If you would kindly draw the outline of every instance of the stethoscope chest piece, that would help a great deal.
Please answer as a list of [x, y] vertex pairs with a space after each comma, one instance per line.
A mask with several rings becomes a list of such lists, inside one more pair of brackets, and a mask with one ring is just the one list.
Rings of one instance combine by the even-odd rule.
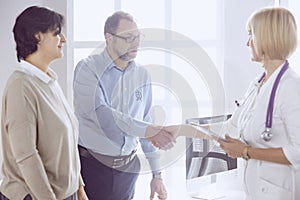
[[266, 142], [270, 141], [272, 139], [273, 135], [270, 128], [266, 128], [264, 132], [261, 133], [261, 138]]

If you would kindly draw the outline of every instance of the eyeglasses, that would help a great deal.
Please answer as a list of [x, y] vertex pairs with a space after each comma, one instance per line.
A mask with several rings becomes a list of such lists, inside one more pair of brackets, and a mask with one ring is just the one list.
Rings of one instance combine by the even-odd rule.
[[111, 33], [111, 35], [112, 35], [119, 38], [123, 39], [126, 43], [131, 43], [137, 40], [137, 39], [139, 40], [142, 38], [140, 37], [144, 35], [140, 34], [139, 34], [135, 36], [131, 36], [125, 37], [115, 34]]

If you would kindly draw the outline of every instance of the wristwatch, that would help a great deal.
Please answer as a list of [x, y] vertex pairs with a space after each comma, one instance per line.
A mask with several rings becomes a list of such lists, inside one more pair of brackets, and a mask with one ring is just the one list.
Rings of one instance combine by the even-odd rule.
[[249, 160], [250, 158], [249, 153], [248, 155], [248, 150], [250, 147], [251, 146], [247, 146], [245, 147], [244, 148], [242, 154], [242, 158], [246, 159], [244, 160]]
[[157, 173], [156, 173], [152, 175], [153, 179], [158, 179], [162, 180], [162, 176], [161, 172]]

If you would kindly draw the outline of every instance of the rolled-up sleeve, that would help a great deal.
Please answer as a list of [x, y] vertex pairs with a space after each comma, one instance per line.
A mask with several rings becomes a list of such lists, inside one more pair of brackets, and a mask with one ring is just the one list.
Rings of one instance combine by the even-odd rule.
[[293, 78], [295, 79], [290, 79], [284, 82], [281, 93], [279, 99], [279, 107], [281, 114], [283, 120], [288, 134], [289, 144], [283, 147], [283, 151], [286, 157], [290, 162], [295, 169], [300, 169], [300, 125], [299, 121], [300, 117], [300, 86], [299, 88], [300, 82], [300, 78]]
[[[161, 171], [162, 169], [160, 157], [161, 155], [160, 151], [150, 143], [147, 139], [143, 138], [140, 138], [140, 140], [141, 146], [146, 157], [148, 161], [153, 174], [155, 174]], [[150, 112], [152, 105], [152, 89], [151, 85], [148, 85], [146, 90], [146, 94], [145, 95], [147, 96], [146, 100], [146, 104], [144, 114], [144, 121], [151, 123], [153, 119], [151, 117]]]
[[160, 154], [161, 155], [158, 149], [156, 148], [144, 138], [140, 138], [140, 140], [141, 146], [146, 157], [149, 163], [150, 167], [152, 171], [152, 173], [156, 173], [161, 171], [162, 169], [160, 158]]

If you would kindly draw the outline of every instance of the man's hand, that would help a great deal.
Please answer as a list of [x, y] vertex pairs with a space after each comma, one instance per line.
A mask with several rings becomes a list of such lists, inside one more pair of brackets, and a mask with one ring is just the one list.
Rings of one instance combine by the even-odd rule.
[[167, 150], [173, 147], [175, 142], [176, 142], [176, 138], [171, 132], [167, 132], [167, 131], [163, 129], [164, 128], [160, 126], [154, 127], [156, 126], [149, 126], [147, 129], [146, 136], [147, 140], [160, 149], [165, 150]]
[[151, 189], [150, 200], [153, 200], [155, 196], [155, 193], [157, 193], [157, 195], [158, 199], [163, 200], [167, 199], [167, 192], [163, 183], [162, 179], [154, 178], [151, 180], [150, 187]]
[[171, 134], [176, 138], [180, 136], [183, 136], [189, 138], [194, 138], [209, 139], [213, 139], [215, 138], [211, 137], [209, 132], [208, 127], [201, 127], [201, 130], [200, 127], [197, 128], [194, 126], [186, 124], [180, 124], [178, 125], [173, 125], [164, 127], [163, 129]]
[[77, 193], [78, 197], [78, 200], [88, 200], [88, 198], [85, 192], [84, 187], [85, 186], [80, 185], [82, 186], [79, 186]]

